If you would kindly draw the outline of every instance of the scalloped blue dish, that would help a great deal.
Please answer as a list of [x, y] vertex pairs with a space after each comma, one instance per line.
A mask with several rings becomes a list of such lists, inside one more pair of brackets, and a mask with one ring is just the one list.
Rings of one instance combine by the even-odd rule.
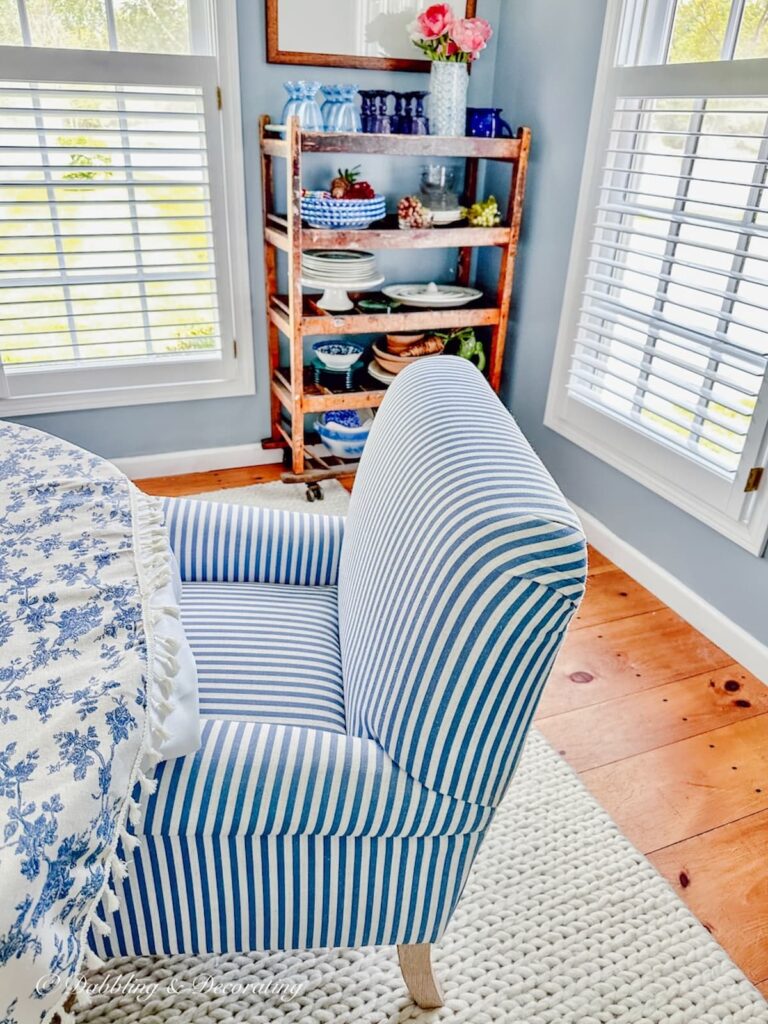
[[375, 221], [382, 219], [386, 213], [386, 199], [382, 194], [367, 200], [356, 200], [336, 199], [326, 192], [309, 192], [301, 197], [301, 216], [311, 227], [333, 229], [363, 229], [368, 227]]

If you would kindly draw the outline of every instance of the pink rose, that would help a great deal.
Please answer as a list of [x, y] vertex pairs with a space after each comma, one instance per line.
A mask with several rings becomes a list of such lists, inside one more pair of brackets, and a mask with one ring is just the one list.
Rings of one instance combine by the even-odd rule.
[[454, 21], [454, 14], [450, 5], [445, 3], [432, 5], [416, 19], [416, 28], [424, 39], [433, 39], [441, 36], [448, 31]]
[[492, 28], [486, 20], [481, 18], [455, 20], [450, 27], [450, 35], [461, 51], [472, 55], [472, 59], [476, 59], [481, 51], [486, 47], [488, 41], [492, 35]]

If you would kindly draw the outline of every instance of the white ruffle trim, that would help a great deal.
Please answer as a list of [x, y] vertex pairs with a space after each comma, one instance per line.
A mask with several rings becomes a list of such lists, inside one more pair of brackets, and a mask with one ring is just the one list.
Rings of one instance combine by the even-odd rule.
[[[130, 493], [135, 561], [141, 597], [147, 650], [147, 702], [141, 741], [128, 782], [127, 795], [118, 817], [113, 842], [103, 851], [104, 882], [92, 905], [80, 933], [80, 955], [71, 983], [77, 979], [84, 968], [97, 969], [105, 964], [88, 946], [88, 932], [92, 928], [105, 937], [111, 933], [111, 926], [96, 913], [101, 903], [111, 912], [119, 909], [119, 900], [110, 883], [113, 878], [124, 879], [128, 872], [127, 863], [117, 854], [117, 843], [121, 842], [124, 854], [131, 854], [140, 844], [140, 838], [128, 828], [139, 828], [143, 808], [132, 796], [135, 785], [139, 783], [143, 795], [148, 796], [156, 792], [157, 782], [151, 775], [161, 758], [160, 748], [168, 736], [163, 724], [174, 706], [174, 680], [179, 671], [177, 638], [163, 635], [163, 622], [180, 617], [178, 605], [158, 604], [156, 597], [171, 580], [168, 539], [159, 500], [143, 494], [131, 484]], [[57, 1015], [61, 1024], [75, 1024], [74, 1008], [87, 1008], [91, 1002], [90, 996], [79, 986], [74, 993], [67, 991], [57, 1005], [48, 1012], [42, 1024], [48, 1024]]]

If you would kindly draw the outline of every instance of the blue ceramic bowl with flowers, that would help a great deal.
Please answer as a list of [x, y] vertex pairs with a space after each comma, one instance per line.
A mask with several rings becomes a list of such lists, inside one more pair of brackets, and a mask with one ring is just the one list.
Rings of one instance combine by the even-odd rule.
[[313, 344], [313, 351], [315, 355], [328, 369], [340, 371], [347, 370], [359, 360], [364, 350], [364, 346], [360, 343], [349, 341], [342, 342], [330, 341], [321, 341]]
[[332, 454], [342, 458], [358, 458], [363, 452], [373, 421], [373, 415], [370, 410], [336, 410], [327, 412], [315, 422], [315, 427], [324, 445]]

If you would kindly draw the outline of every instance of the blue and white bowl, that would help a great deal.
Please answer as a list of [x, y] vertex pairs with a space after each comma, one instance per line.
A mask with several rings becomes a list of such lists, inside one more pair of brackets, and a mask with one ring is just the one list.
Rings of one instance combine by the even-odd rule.
[[360, 200], [335, 199], [327, 192], [309, 192], [301, 197], [301, 215], [313, 228], [330, 229], [363, 229], [369, 227], [372, 222], [385, 218], [386, 213], [386, 197], [379, 195], [372, 199]]
[[325, 447], [334, 455], [340, 458], [359, 458], [365, 447], [373, 420], [373, 416], [370, 410], [359, 410], [359, 424], [349, 426], [332, 420], [328, 423], [325, 418], [330, 414], [325, 414], [315, 422], [315, 427]]
[[313, 350], [318, 359], [327, 367], [332, 370], [347, 370], [359, 360], [364, 350], [364, 346], [356, 342], [339, 342], [321, 341], [313, 344]]

